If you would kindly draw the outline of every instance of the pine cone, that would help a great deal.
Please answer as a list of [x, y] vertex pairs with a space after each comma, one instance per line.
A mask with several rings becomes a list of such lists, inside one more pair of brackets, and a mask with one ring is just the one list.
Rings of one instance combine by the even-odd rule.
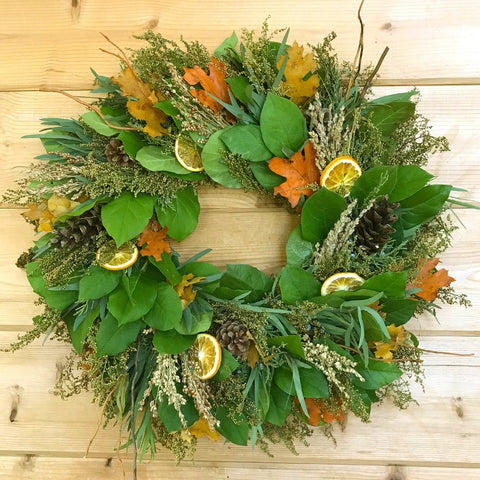
[[222, 347], [227, 349], [234, 357], [245, 357], [250, 347], [250, 343], [251, 341], [247, 334], [247, 327], [240, 322], [235, 320], [228, 320], [221, 326], [217, 332], [216, 337]]
[[367, 253], [371, 254], [382, 249], [383, 246], [389, 241], [392, 234], [396, 231], [391, 224], [395, 222], [398, 217], [392, 212], [399, 207], [399, 203], [389, 203], [388, 196], [384, 196], [383, 198], [375, 202], [360, 220], [356, 229], [357, 245]]
[[112, 138], [105, 148], [105, 152], [107, 159], [110, 163], [122, 166], [126, 166], [133, 161], [125, 151], [122, 141], [116, 138]]
[[78, 217], [71, 217], [65, 222], [64, 226], [53, 231], [54, 235], [50, 242], [55, 248], [71, 248], [76, 246], [83, 245], [95, 247], [98, 234], [104, 229], [100, 216], [100, 207], [96, 206]]

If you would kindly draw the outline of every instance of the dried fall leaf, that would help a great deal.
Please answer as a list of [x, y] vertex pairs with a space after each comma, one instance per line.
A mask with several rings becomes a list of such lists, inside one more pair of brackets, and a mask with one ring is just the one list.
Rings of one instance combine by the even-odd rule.
[[392, 340], [388, 343], [379, 342], [375, 342], [376, 351], [375, 352], [375, 357], [383, 359], [389, 363], [393, 358], [393, 352], [397, 350], [408, 339], [409, 335], [406, 329], [402, 326], [396, 327], [393, 323], [387, 327], [387, 329]]
[[437, 257], [429, 260], [422, 260], [418, 263], [417, 268], [419, 271], [413, 283], [407, 285], [407, 289], [412, 288], [419, 288], [422, 290], [414, 294], [417, 296], [427, 301], [433, 301], [437, 296], [439, 288], [449, 286], [455, 279], [449, 276], [446, 269], [437, 270], [436, 267], [440, 261]]
[[156, 137], [168, 133], [168, 132], [162, 125], [168, 118], [164, 112], [154, 106], [158, 101], [163, 100], [162, 96], [151, 89], [150, 84], [143, 82], [133, 70], [131, 67], [126, 67], [118, 77], [112, 77], [111, 80], [120, 86], [123, 96], [130, 97], [127, 103], [127, 108], [131, 115], [137, 119], [145, 121], [146, 125], [142, 130], [152, 137]]
[[274, 172], [287, 178], [285, 182], [274, 188], [274, 194], [278, 194], [288, 199], [292, 207], [296, 207], [300, 200], [302, 194], [308, 196], [312, 194], [313, 190], [307, 186], [314, 184], [318, 184], [320, 179], [320, 172], [315, 163], [315, 151], [311, 142], [307, 142], [304, 151], [305, 159], [302, 155], [301, 151], [295, 153], [289, 160], [282, 158], [274, 157], [269, 162], [269, 168]]
[[[302, 105], [315, 94], [320, 82], [317, 75], [313, 74], [305, 80], [304, 79], [307, 75], [316, 69], [317, 65], [314, 59], [313, 53], [309, 53], [304, 56], [303, 53], [304, 48], [295, 41], [292, 46], [288, 48], [286, 52], [288, 57], [284, 74], [286, 81], [282, 82], [286, 89], [287, 96], [297, 105]], [[284, 59], [282, 54], [277, 64], [277, 69], [280, 69]]]
[[197, 438], [200, 438], [206, 435], [211, 439], [215, 441], [219, 440], [220, 436], [219, 432], [215, 430], [211, 430], [209, 426], [208, 422], [202, 415], [195, 423], [188, 428], [189, 433]]
[[257, 349], [256, 344], [252, 341], [250, 345], [249, 349], [246, 355], [247, 365], [248, 363], [249, 367], [253, 369], [258, 362], [259, 360], [259, 353]]
[[229, 87], [225, 80], [225, 74], [223, 71], [224, 64], [212, 57], [209, 67], [209, 75], [197, 65], [192, 68], [183, 67], [185, 72], [183, 79], [190, 85], [195, 85], [199, 83], [204, 89], [193, 89], [189, 92], [200, 101], [204, 105], [208, 106], [216, 113], [220, 113], [224, 107], [209, 95], [210, 93], [226, 103], [230, 103], [228, 91]]
[[137, 243], [140, 247], [146, 245], [139, 253], [143, 256], [153, 256], [156, 261], [161, 261], [161, 257], [163, 252], [171, 253], [171, 249], [169, 243], [165, 239], [167, 235], [168, 227], [161, 228], [160, 224], [150, 219], [148, 225], [140, 235]]
[[[332, 411], [327, 408], [323, 401], [318, 399], [310, 398], [305, 398], [305, 402], [309, 416], [308, 417], [308, 422], [314, 426], [318, 426], [322, 421], [329, 424], [332, 424], [334, 420], [341, 422], [345, 419], [344, 413], [339, 409], [335, 411]], [[298, 398], [295, 398], [295, 402], [299, 404]], [[340, 401], [338, 401], [339, 405], [340, 407]]]
[[182, 305], [183, 310], [191, 303], [195, 300], [196, 295], [196, 291], [193, 290], [193, 285], [203, 280], [206, 277], [196, 277], [191, 273], [183, 275], [182, 279], [174, 288], [180, 298]]

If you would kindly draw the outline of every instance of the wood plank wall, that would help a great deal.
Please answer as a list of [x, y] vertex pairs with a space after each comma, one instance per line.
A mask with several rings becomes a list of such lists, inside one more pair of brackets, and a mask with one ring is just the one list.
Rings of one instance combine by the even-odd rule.
[[[426, 316], [409, 324], [427, 349], [477, 354], [473, 358], [431, 354], [425, 358], [425, 392], [414, 386], [418, 404], [401, 413], [388, 403], [374, 410], [371, 423], [365, 425], [350, 417], [346, 431], [336, 431], [336, 445], [319, 434], [312, 438], [310, 448], [300, 448], [298, 457], [279, 447], [273, 449], [273, 459], [258, 451], [201, 441], [195, 462], [187, 461], [177, 467], [170, 453], [160, 451], [155, 461], [140, 465], [140, 479], [242, 479], [258, 477], [268, 479], [342, 479], [375, 480], [480, 479], [480, 470], [480, 254], [480, 213], [457, 209], [458, 221], [464, 225], [454, 235], [454, 247], [443, 255], [443, 264], [457, 280], [456, 288], [468, 294], [474, 305], [471, 309], [444, 307], [436, 320]], [[98, 49], [106, 46], [100, 31], [124, 47], [138, 47], [141, 43], [131, 37], [151, 28], [173, 38], [199, 39], [212, 49], [235, 28], [257, 29], [269, 14], [271, 27], [291, 26], [291, 39], [315, 44], [333, 29], [339, 34], [335, 44], [341, 58], [353, 59], [358, 39], [357, 0], [240, 0], [225, 2], [213, 0], [24, 0], [20, 2], [0, 0], [0, 191], [13, 186], [23, 167], [41, 150], [40, 141], [20, 137], [38, 131], [41, 117], [56, 116], [74, 117], [83, 111], [80, 106], [56, 94], [38, 92], [41, 87], [61, 88], [87, 97], [92, 81], [89, 66], [101, 74], [112, 75], [118, 70], [115, 60]], [[464, 198], [480, 201], [480, 51], [480, 3], [476, 0], [366, 0], [362, 15], [365, 23], [365, 61], [375, 63], [386, 44], [390, 49], [375, 90], [379, 96], [415, 86], [422, 92], [421, 111], [431, 119], [433, 133], [448, 136], [452, 150], [431, 159], [430, 170], [442, 181], [468, 190]], [[68, 349], [55, 343], [36, 342], [21, 352], [0, 354], [0, 479], [122, 479], [122, 466], [113, 453], [118, 434], [113, 427], [99, 433], [88, 459], [82, 458], [101, 414], [87, 393], [65, 402], [51, 394], [56, 374]], [[218, 188], [201, 192], [202, 214], [197, 232], [177, 248], [186, 255], [207, 247], [214, 248], [207, 260], [222, 266], [229, 262], [250, 262], [268, 272], [278, 271], [284, 260], [284, 242], [296, 221], [274, 203]], [[0, 210], [0, 347], [5, 347], [21, 332], [30, 328], [35, 299], [22, 272], [13, 267], [17, 256], [31, 245], [33, 233], [14, 208], [3, 206]], [[130, 459], [123, 460], [129, 478]]]

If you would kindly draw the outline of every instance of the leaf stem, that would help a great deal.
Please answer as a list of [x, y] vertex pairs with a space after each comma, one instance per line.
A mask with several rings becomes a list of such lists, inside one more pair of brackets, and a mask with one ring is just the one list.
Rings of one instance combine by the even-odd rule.
[[363, 99], [371, 85], [371, 83], [375, 77], [379, 70], [389, 50], [389, 47], [385, 47], [385, 48], [376, 66], [368, 78], [363, 88], [359, 98], [359, 103]]

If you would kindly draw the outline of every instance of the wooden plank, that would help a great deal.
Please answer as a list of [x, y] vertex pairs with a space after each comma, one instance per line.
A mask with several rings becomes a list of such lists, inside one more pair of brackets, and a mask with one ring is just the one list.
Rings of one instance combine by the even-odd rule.
[[[191, 480], [192, 476], [214, 480], [244, 480], [260, 473], [263, 480], [290, 480], [294, 477], [304, 480], [317, 480], [321, 478], [340, 480], [388, 480], [401, 479], [422, 480], [450, 480], [460, 478], [464, 480], [477, 480], [480, 476], [480, 468], [448, 468], [409, 466], [358, 465], [303, 465], [299, 476], [298, 466], [280, 462], [271, 463], [261, 462], [257, 463], [239, 462], [225, 463], [196, 461], [194, 465], [187, 461], [177, 465], [173, 462], [154, 462], [143, 462], [138, 467], [138, 478], [145, 480]], [[83, 459], [26, 455], [0, 457], [0, 478], [7, 480], [65, 480], [92, 480], [100, 477], [104, 480], [117, 480], [123, 476], [122, 466], [116, 457]], [[126, 459], [123, 466], [128, 477], [132, 467], [132, 462]]]
[[[116, 60], [98, 50], [107, 45], [97, 32], [102, 31], [123, 47], [138, 47], [139, 43], [130, 37], [151, 28], [177, 41], [182, 34], [188, 40], [200, 40], [211, 50], [235, 29], [239, 31], [243, 27], [259, 30], [263, 20], [271, 15], [270, 26], [274, 28], [291, 26], [291, 38], [303, 43], [317, 43], [333, 29], [339, 34], [335, 44], [341, 59], [352, 61], [357, 47], [359, 26], [356, 16], [358, 0], [344, 0], [340, 11], [336, 0], [325, 0], [320, 3], [307, 0], [297, 0], [293, 9], [289, 1], [265, 0], [258, 2], [239, 0], [234, 3], [223, 3], [220, 9], [216, 0], [203, 0], [200, 14], [196, 0], [186, 0], [181, 3], [171, 0], [160, 2], [141, 0], [135, 3], [135, 8], [122, 8], [122, 4], [111, 0], [99, 2], [80, 0], [59, 3], [54, 0], [26, 0], [19, 5], [14, 2], [2, 4], [2, 34], [1, 55], [5, 66], [0, 82], [0, 90], [34, 89], [43, 86], [66, 88], [88, 88], [91, 82], [89, 74], [90, 65], [103, 74], [115, 72]], [[473, 39], [480, 34], [480, 10], [475, 0], [418, 2], [414, 0], [398, 3], [386, 3], [381, 0], [370, 0], [363, 10], [363, 19], [366, 26], [364, 64], [375, 63], [386, 45], [390, 45], [391, 50], [382, 68], [382, 82], [388, 84], [410, 83], [409, 78], [424, 84], [461, 83], [478, 83], [480, 62]]]
[[[422, 87], [419, 111], [431, 120], [433, 134], [446, 136], [450, 143], [451, 152], [433, 155], [427, 169], [437, 176], [436, 182], [451, 184], [469, 190], [468, 194], [462, 194], [463, 198], [480, 200], [480, 172], [477, 155], [480, 150], [480, 128], [478, 120], [480, 116], [480, 105], [471, 99], [480, 97], [480, 86], [454, 87]], [[67, 118], [75, 118], [86, 111], [82, 106], [58, 94], [35, 92], [18, 92], [16, 93], [0, 93], [0, 131], [5, 132], [5, 137], [0, 140], [0, 155], [2, 159], [0, 166], [0, 191], [15, 186], [15, 180], [22, 176], [22, 171], [19, 167], [28, 166], [35, 156], [44, 153], [39, 139], [22, 139], [22, 136], [37, 133], [41, 128], [40, 118], [61, 116]], [[401, 91], [407, 91], [410, 87], [377, 87], [374, 91], [375, 96], [382, 96]], [[86, 92], [72, 92], [82, 96], [83, 100], [90, 101], [94, 98]]]

